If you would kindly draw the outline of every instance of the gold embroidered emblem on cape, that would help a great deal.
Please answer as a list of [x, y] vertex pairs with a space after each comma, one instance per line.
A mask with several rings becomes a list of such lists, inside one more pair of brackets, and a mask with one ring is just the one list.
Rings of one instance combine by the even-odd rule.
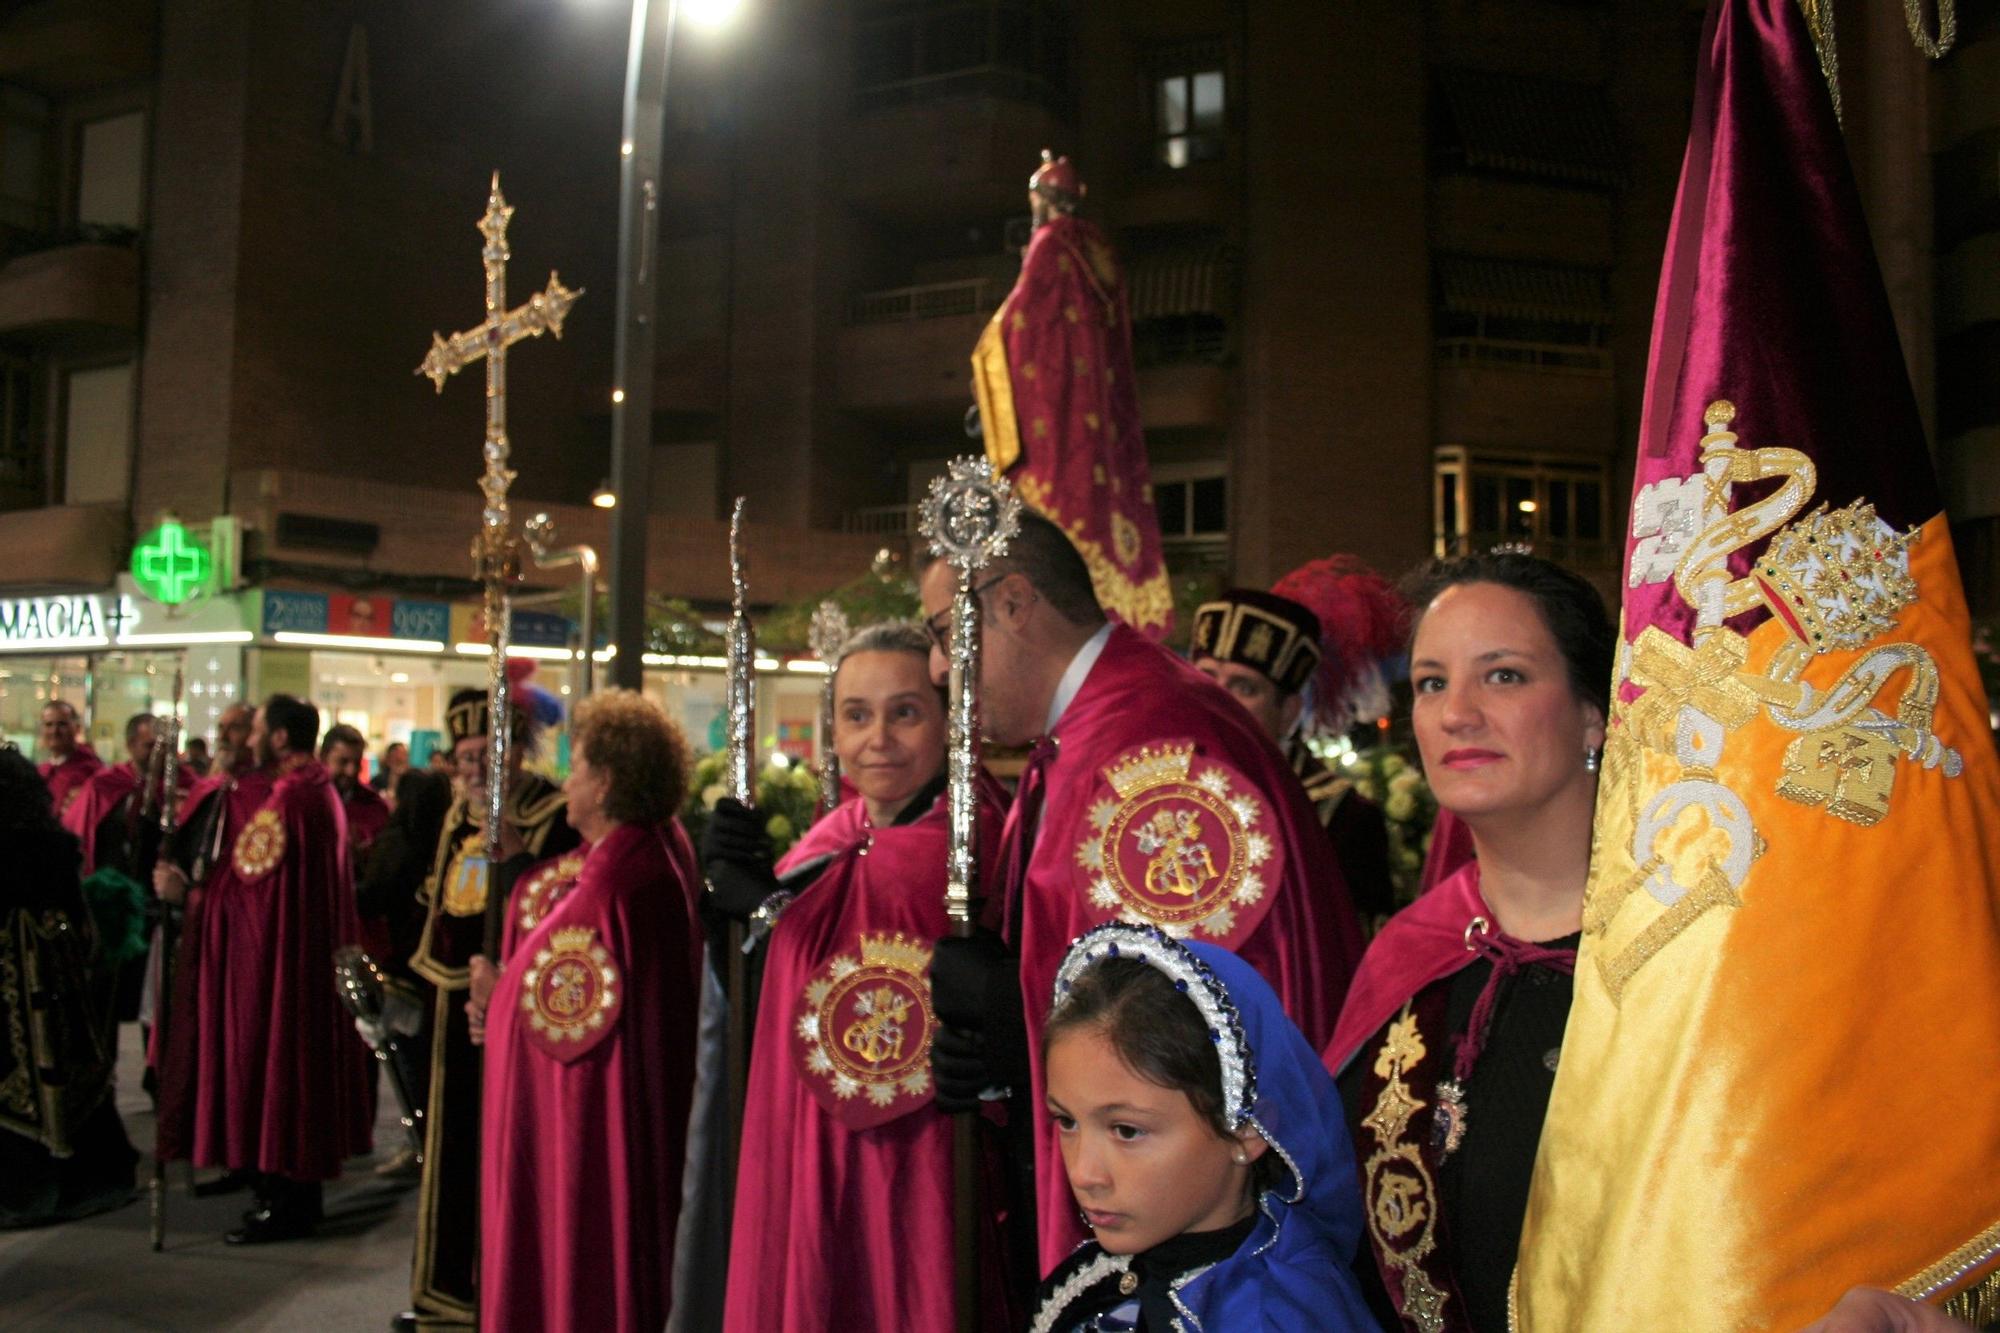
[[524, 879], [516, 893], [516, 923], [518, 932], [523, 936], [537, 926], [575, 886], [584, 864], [582, 853], [571, 853], [539, 868]]
[[622, 995], [621, 977], [608, 952], [598, 941], [595, 927], [575, 926], [553, 931], [544, 945], [538, 949], [523, 979], [520, 1003], [532, 1030], [557, 1042], [579, 1042], [605, 1028], [617, 1015]]
[[286, 848], [286, 837], [281, 816], [278, 810], [266, 806], [255, 813], [239, 834], [234, 846], [232, 856], [235, 871], [239, 878], [247, 880], [260, 878], [271, 871], [282, 861]]
[[838, 953], [821, 966], [803, 988], [803, 1004], [795, 1025], [805, 1069], [843, 1102], [862, 1097], [874, 1108], [889, 1108], [901, 1097], [924, 1097], [930, 1093], [929, 1056], [937, 1024], [930, 1002], [929, 969], [933, 950], [929, 942], [897, 933], [861, 933], [857, 953]]
[[[1920, 533], [1895, 531], [1862, 499], [1831, 511], [1825, 504], [1793, 522], [1816, 488], [1816, 468], [1807, 455], [1786, 447], [1738, 448], [1734, 405], [1722, 399], [1707, 408], [1699, 472], [1649, 483], [1634, 500], [1628, 582], [1632, 588], [1669, 581], [1696, 616], [1690, 645], [1651, 625], [1620, 650], [1604, 757], [1604, 790], [1624, 796], [1600, 812], [1597, 835], [1629, 840], [1630, 873], [1594, 884], [1583, 915], [1585, 933], [1601, 937], [1638, 889], [1665, 909], [1615, 951], [1598, 952], [1598, 970], [1614, 1003], [1640, 968], [1709, 911], [1740, 905], [1739, 891], [1765, 843], [1743, 798], [1717, 777], [1730, 735], [1765, 723], [1793, 734], [1773, 783], [1779, 797], [1866, 828], [1887, 816], [1898, 763], [1907, 760], [1956, 778], [1963, 758], [1930, 730], [1940, 686], [1935, 662], [1919, 644], [1880, 641], [1919, 595], [1908, 553]], [[1787, 636], [1761, 671], [1747, 667], [1751, 641], [1724, 622], [1760, 607], [1769, 611]], [[1834, 680], [1818, 685], [1806, 677], [1815, 660], [1828, 653], [1858, 654]], [[1783, 479], [1767, 497], [1732, 511], [1732, 486]], [[1768, 535], [1767, 547], [1742, 578], [1730, 570], [1732, 554]], [[1891, 716], [1875, 705], [1897, 676], [1906, 677]]]
[[1443, 1308], [1448, 1297], [1431, 1281], [1422, 1264], [1435, 1248], [1437, 1189], [1417, 1143], [1405, 1136], [1412, 1119], [1427, 1104], [1415, 1097], [1403, 1077], [1428, 1054], [1411, 1005], [1407, 1003], [1391, 1025], [1374, 1063], [1374, 1073], [1386, 1081], [1373, 1109], [1360, 1123], [1372, 1133], [1377, 1146], [1364, 1167], [1364, 1212], [1367, 1225], [1385, 1264], [1400, 1275], [1401, 1313], [1425, 1333], [1435, 1333], [1444, 1327]]
[[1089, 899], [1094, 906], [1129, 922], [1155, 925], [1180, 938], [1199, 932], [1219, 939], [1233, 934], [1243, 913], [1253, 912], [1266, 894], [1276, 852], [1266, 805], [1245, 780], [1224, 766], [1195, 758], [1193, 744], [1143, 746], [1121, 756], [1103, 771], [1114, 797], [1101, 798], [1088, 813], [1093, 832], [1077, 846], [1076, 861], [1090, 874]]

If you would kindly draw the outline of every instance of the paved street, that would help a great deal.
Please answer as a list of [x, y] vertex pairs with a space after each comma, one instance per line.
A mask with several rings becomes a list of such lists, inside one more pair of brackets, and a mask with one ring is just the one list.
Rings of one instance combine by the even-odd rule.
[[[151, 1253], [144, 1190], [127, 1207], [80, 1222], [29, 1231], [0, 1232], [0, 1330], [93, 1333], [121, 1330], [381, 1330], [408, 1302], [408, 1273], [417, 1194], [411, 1184], [385, 1184], [372, 1173], [376, 1158], [361, 1158], [326, 1193], [327, 1221], [313, 1240], [244, 1248], [226, 1246], [221, 1238], [249, 1204], [247, 1193], [199, 1200], [189, 1196], [184, 1166], [171, 1170], [166, 1250]], [[120, 1110], [135, 1147], [148, 1154], [155, 1130], [149, 1101], [141, 1090], [137, 1027], [125, 1025], [120, 1070]], [[393, 1151], [403, 1140], [386, 1085], [374, 1139], [380, 1151]], [[141, 1185], [149, 1169], [150, 1157], [141, 1160]]]

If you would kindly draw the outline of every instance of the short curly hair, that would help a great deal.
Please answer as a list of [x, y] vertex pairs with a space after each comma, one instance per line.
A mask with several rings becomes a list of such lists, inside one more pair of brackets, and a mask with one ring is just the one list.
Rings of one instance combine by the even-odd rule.
[[690, 762], [685, 736], [658, 703], [636, 691], [619, 688], [596, 692], [575, 707], [571, 718], [571, 749], [607, 776], [605, 815], [615, 822], [648, 825], [663, 824], [677, 812], [685, 795]]

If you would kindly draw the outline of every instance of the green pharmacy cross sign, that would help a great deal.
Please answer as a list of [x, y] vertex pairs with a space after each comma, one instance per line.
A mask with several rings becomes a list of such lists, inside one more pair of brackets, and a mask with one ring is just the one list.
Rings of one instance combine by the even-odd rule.
[[209, 581], [213, 558], [208, 549], [198, 543], [181, 523], [170, 518], [145, 535], [134, 547], [129, 571], [143, 592], [161, 604], [176, 605], [187, 601]]

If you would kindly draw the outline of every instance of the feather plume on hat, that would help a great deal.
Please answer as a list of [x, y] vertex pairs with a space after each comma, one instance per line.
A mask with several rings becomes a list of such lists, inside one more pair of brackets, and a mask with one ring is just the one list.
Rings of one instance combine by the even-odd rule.
[[1311, 561], [1281, 578], [1270, 591], [1308, 607], [1320, 621], [1322, 658], [1313, 682], [1312, 719], [1319, 729], [1336, 734], [1386, 715], [1390, 707], [1389, 685], [1393, 665], [1406, 651], [1410, 620], [1408, 604], [1388, 580], [1354, 556], [1341, 554]]

